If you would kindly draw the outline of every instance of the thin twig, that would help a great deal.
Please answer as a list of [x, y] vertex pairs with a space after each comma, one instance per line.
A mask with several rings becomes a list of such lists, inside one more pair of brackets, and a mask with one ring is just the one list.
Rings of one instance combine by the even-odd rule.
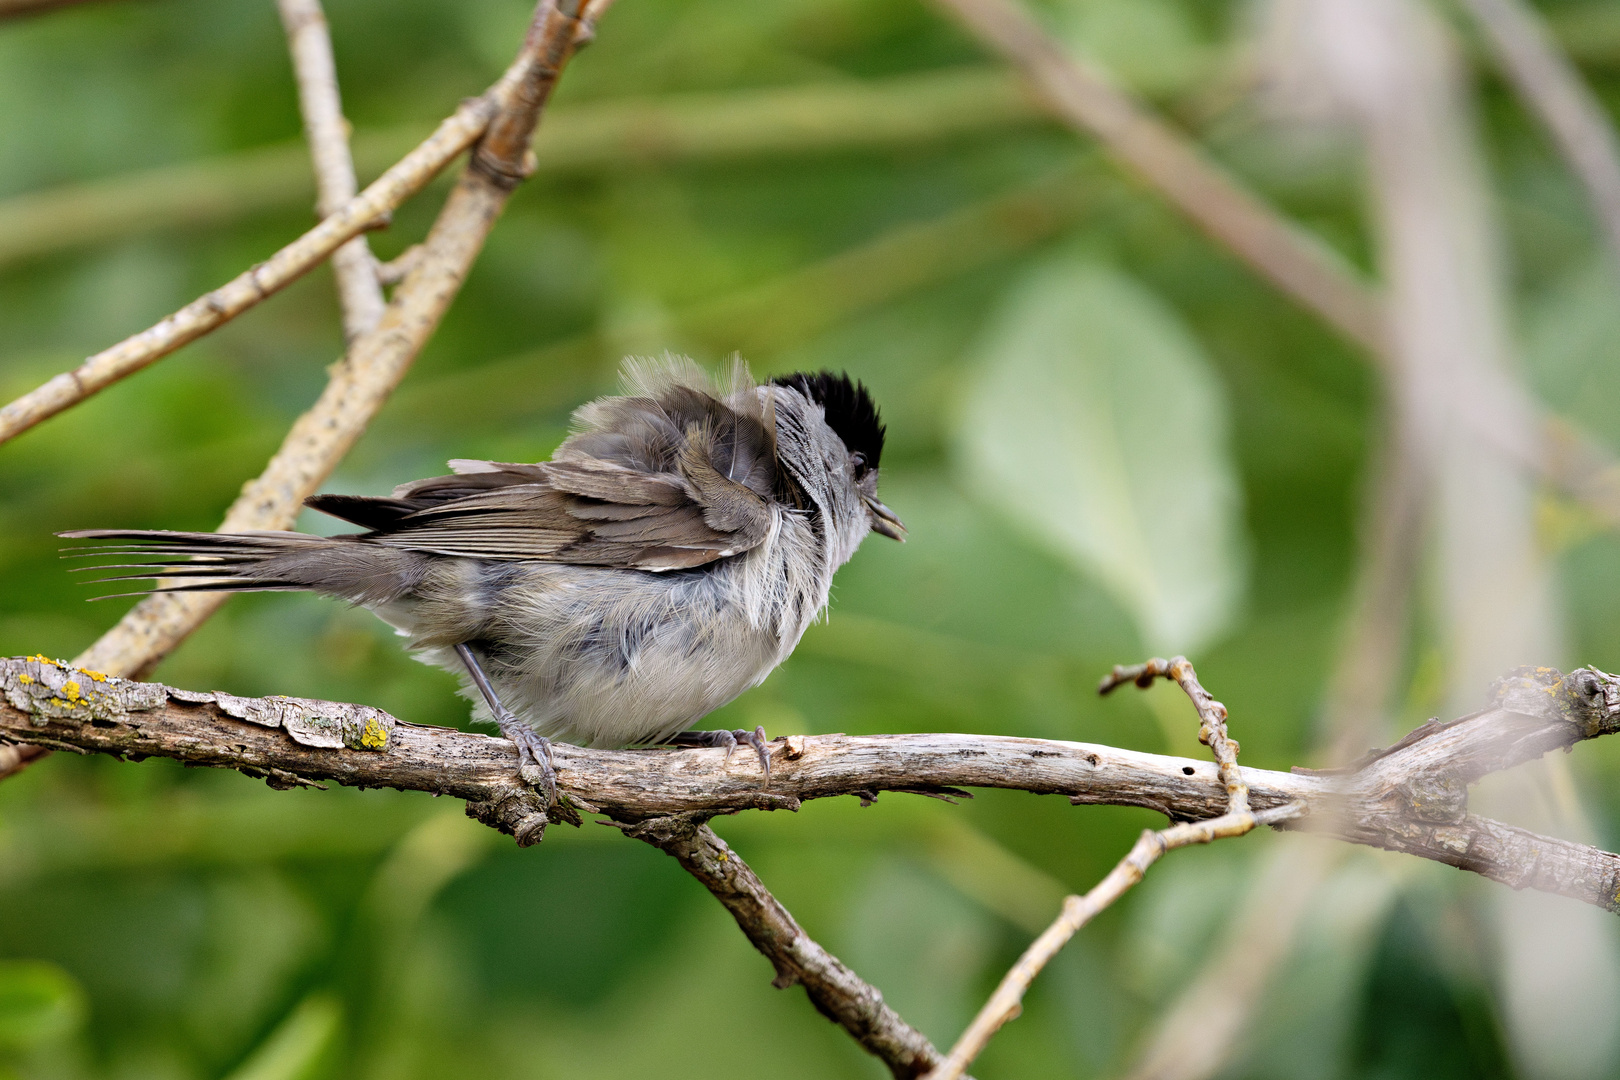
[[1464, 5], [1478, 21], [1492, 45], [1508, 79], [1547, 128], [1559, 150], [1585, 188], [1595, 216], [1608, 241], [1613, 257], [1620, 263], [1620, 141], [1604, 107], [1563, 52], [1538, 12], [1522, 0], [1464, 0]]
[[1192, 844], [1245, 835], [1261, 823], [1278, 823], [1305, 814], [1304, 804], [1288, 803], [1256, 815], [1249, 811], [1249, 791], [1240, 774], [1237, 758], [1239, 745], [1229, 738], [1226, 727], [1227, 709], [1202, 687], [1190, 662], [1180, 655], [1168, 661], [1158, 658], [1130, 666], [1118, 665], [1100, 682], [1098, 693], [1104, 695], [1129, 682], [1145, 689], [1158, 677], [1176, 682], [1190, 699], [1200, 719], [1200, 741], [1211, 748], [1226, 795], [1225, 812], [1217, 818], [1176, 825], [1160, 831], [1145, 830], [1130, 851], [1101, 882], [1083, 896], [1067, 896], [1059, 916], [1023, 953], [952, 1048], [946, 1058], [929, 1076], [929, 1080], [958, 1080], [1001, 1027], [1021, 1013], [1023, 999], [1033, 981], [1075, 933], [1142, 879], [1149, 868], [1167, 851]]
[[[579, 0], [566, 0], [554, 6], [544, 1], [520, 56], [487, 93], [463, 104], [433, 135], [362, 192], [309, 231], [267, 260], [147, 329], [91, 357], [73, 371], [58, 376], [0, 409], [1, 443], [224, 324], [312, 269], [348, 240], [380, 222], [475, 141], [480, 148], [469, 168], [509, 191], [523, 177], [533, 122], [574, 45], [572, 36], [559, 45], [560, 36], [580, 28]], [[476, 206], [463, 197], [457, 210], [484, 213], [495, 208]], [[498, 123], [485, 139], [485, 128]]]
[[[225, 517], [221, 531], [289, 528], [303, 504], [348, 451], [400, 381], [451, 303], [509, 195], [527, 149], [527, 137], [509, 121], [501, 146], [481, 159], [500, 162], [505, 171], [494, 177], [473, 161], [451, 194], [423, 246], [423, 255], [396, 292], [379, 324], [354, 342], [314, 407], [298, 419], [264, 473], [246, 486]], [[146, 598], [78, 659], [82, 666], [128, 676], [146, 671], [176, 646], [222, 604], [226, 594], [161, 594]], [[531, 133], [550, 88], [570, 54], [579, 25], [576, 17], [543, 1], [535, 29], [513, 69], [540, 87], [512, 95], [501, 115], [526, 122]]]
[[1146, 689], [1157, 678], [1163, 678], [1177, 683], [1191, 701], [1200, 720], [1199, 741], [1210, 748], [1218, 766], [1219, 774], [1228, 794], [1227, 815], [1239, 815], [1248, 812], [1248, 789], [1242, 779], [1237, 760], [1240, 745], [1228, 736], [1226, 727], [1227, 709], [1202, 687], [1190, 662], [1182, 655], [1167, 661], [1157, 657], [1136, 665], [1117, 665], [1099, 684], [1098, 693], [1105, 696], [1128, 681]]
[[618, 826], [629, 836], [645, 841], [675, 858], [726, 907], [750, 941], [776, 968], [773, 985], [780, 989], [801, 983], [818, 1011], [844, 1028], [863, 1048], [883, 1061], [897, 1080], [913, 1080], [938, 1064], [942, 1057], [924, 1035], [909, 1025], [884, 1002], [882, 994], [807, 935], [786, 908], [770, 893], [749, 866], [705, 824], [706, 815], [680, 815]]
[[152, 326], [85, 360], [78, 368], [55, 377], [0, 409], [0, 443], [8, 440], [215, 329], [269, 297], [324, 261], [343, 243], [385, 220], [390, 212], [413, 195], [481, 135], [496, 106], [488, 95], [464, 103], [432, 136], [336, 212], [266, 260]]
[[1072, 895], [1065, 899], [1062, 913], [1022, 954], [938, 1068], [928, 1075], [928, 1080], [957, 1080], [1000, 1028], [1021, 1013], [1023, 997], [1035, 978], [1075, 933], [1142, 879], [1146, 871], [1166, 852], [1181, 847], [1245, 835], [1259, 824], [1279, 824], [1305, 812], [1299, 805], [1288, 805], [1258, 814], [1236, 813], [1204, 821], [1184, 824], [1158, 831], [1145, 830], [1130, 851], [1097, 886], [1082, 896]]
[[[287, 37], [297, 83], [301, 112], [317, 185], [316, 215], [325, 218], [355, 196], [357, 183], [348, 140], [349, 125], [344, 117], [328, 25], [319, 0], [277, 0]], [[373, 328], [382, 317], [385, 301], [376, 270], [376, 261], [363, 234], [340, 246], [331, 256], [342, 312], [346, 343]]]
[[[1367, 468], [1374, 481], [1362, 519], [1361, 551], [1344, 636], [1329, 684], [1317, 743], [1331, 765], [1343, 765], [1381, 737], [1390, 697], [1400, 673], [1412, 591], [1420, 559], [1425, 487], [1412, 436], [1394, 408], [1386, 410], [1385, 439]], [[1183, 981], [1173, 1003], [1156, 1016], [1134, 1066], [1124, 1074], [1127, 1080], [1207, 1080], [1220, 1072], [1287, 956], [1301, 922], [1313, 908], [1312, 897], [1341, 860], [1342, 850], [1317, 844], [1279, 845], [1252, 881], [1223, 940], [1192, 978]]]

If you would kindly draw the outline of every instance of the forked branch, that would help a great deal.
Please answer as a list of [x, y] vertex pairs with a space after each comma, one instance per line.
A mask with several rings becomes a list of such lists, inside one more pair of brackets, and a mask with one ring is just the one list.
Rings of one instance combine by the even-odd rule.
[[[534, 124], [562, 68], [579, 41], [589, 40], [591, 20], [608, 6], [600, 1], [586, 8], [582, 0], [542, 0], [519, 56], [490, 91], [464, 103], [425, 141], [363, 191], [339, 207], [308, 232], [264, 261], [143, 331], [87, 359], [76, 369], [59, 375], [0, 409], [0, 443], [5, 441], [215, 329], [274, 294], [331, 256], [340, 246], [369, 229], [386, 223], [392, 211], [412, 196], [495, 124], [491, 140], [475, 158], [472, 170], [507, 191], [525, 174], [524, 161]], [[489, 207], [468, 206], [465, 198], [458, 212], [494, 213]]]
[[[1620, 729], [1620, 677], [1585, 668], [1564, 676], [1550, 669], [1521, 669], [1497, 683], [1491, 708], [1456, 721], [1432, 723], [1343, 770], [1277, 772], [1239, 767], [1224, 728], [1225, 709], [1202, 692], [1190, 667], [1162, 662], [1119, 671], [1115, 683], [1162, 673], [1189, 688], [1219, 764], [1080, 743], [970, 735], [796, 736], [774, 740], [769, 789], [753, 756], [707, 749], [606, 751], [554, 745], [561, 805], [550, 809], [517, 775], [517, 750], [503, 738], [407, 724], [375, 708], [287, 697], [245, 698], [120, 679], [34, 656], [0, 661], [0, 743], [106, 753], [130, 759], [158, 756], [245, 772], [278, 787], [319, 786], [321, 781], [426, 791], [464, 799], [469, 814], [529, 845], [539, 841], [553, 816], [578, 824], [581, 812], [599, 814], [676, 857], [719, 898], [784, 979], [803, 982], [816, 1005], [902, 1076], [917, 1076], [940, 1063], [936, 1050], [881, 1003], [881, 996], [813, 942], [704, 823], [713, 815], [749, 809], [796, 809], [807, 799], [853, 794], [869, 801], [882, 791], [959, 795], [975, 785], [1066, 796], [1075, 804], [1111, 804], [1158, 809], [1179, 824], [1146, 836], [1096, 890], [1066, 902], [1060, 920], [1038, 941], [996, 1001], [978, 1046], [1011, 1014], [1029, 981], [1065, 938], [1124, 891], [1165, 851], [1275, 824], [1417, 855], [1511, 884], [1570, 896], [1612, 911], [1620, 910], [1620, 856], [1478, 817], [1467, 812], [1467, 786], [1485, 775]], [[1252, 812], [1232, 813], [1245, 797]]]
[[[479, 818], [508, 832], [523, 823], [527, 842], [539, 841], [542, 821], [527, 817], [539, 803], [517, 779], [515, 748], [503, 738], [410, 724], [365, 706], [283, 697], [252, 699], [98, 676], [62, 663], [33, 658], [0, 660], [0, 740], [132, 757], [166, 756], [196, 765], [232, 768], [292, 784], [323, 781], [434, 792], [468, 800]], [[1182, 822], [1221, 818], [1230, 803], [1226, 786], [1212, 762], [1069, 741], [938, 733], [877, 736], [792, 736], [769, 743], [772, 773], [768, 790], [754, 758], [715, 750], [591, 750], [558, 743], [554, 748], [560, 790], [580, 809], [628, 822], [686, 813], [720, 813], [750, 809], [795, 809], [806, 799], [885, 792], [947, 793], [973, 786], [1065, 795], [1072, 803], [1143, 807]], [[1498, 682], [1490, 708], [1451, 722], [1436, 721], [1341, 771], [1238, 769], [1255, 814], [1298, 802], [1307, 814], [1290, 826], [1439, 861], [1512, 885], [1565, 895], [1620, 912], [1620, 856], [1469, 814], [1466, 788], [1483, 776], [1620, 729], [1620, 677], [1584, 667], [1566, 675], [1542, 668], [1521, 670]]]
[[[356, 195], [357, 181], [349, 144], [349, 126], [344, 117], [328, 25], [319, 0], [277, 0], [287, 37], [298, 89], [299, 102], [314, 169], [317, 191], [316, 212], [322, 218], [332, 213]], [[343, 316], [345, 342], [350, 342], [375, 326], [382, 316], [385, 303], [375, 259], [363, 234], [344, 243], [331, 255]]]
[[[453, 191], [379, 322], [354, 340], [315, 405], [297, 420], [262, 475], [247, 484], [226, 515], [220, 531], [273, 530], [291, 528], [302, 506], [354, 445], [423, 349], [458, 291], [519, 177], [539, 113], [570, 54], [590, 32], [592, 23], [579, 17], [579, 0], [542, 1], [523, 50], [501, 85], [513, 85], [498, 95], [504, 134], [498, 148], [482, 151]], [[146, 597], [76, 661], [83, 666], [124, 676], [149, 670], [219, 608], [228, 593], [175, 593]]]
[[1225, 813], [1216, 818], [1177, 825], [1160, 831], [1145, 830], [1129, 852], [1098, 885], [1082, 896], [1067, 896], [1058, 917], [1024, 952], [952, 1048], [945, 1060], [929, 1075], [929, 1080], [958, 1080], [1001, 1027], [1021, 1013], [1023, 999], [1033, 981], [1076, 932], [1142, 880], [1147, 870], [1164, 854], [1176, 848], [1246, 835], [1259, 824], [1278, 824], [1305, 814], [1302, 803], [1283, 804], [1256, 815], [1249, 811], [1248, 792], [1237, 763], [1238, 744], [1227, 735], [1227, 708], [1203, 689], [1190, 662], [1179, 655], [1168, 661], [1158, 658], [1133, 666], [1117, 666], [1098, 686], [1103, 696], [1131, 681], [1145, 690], [1157, 677], [1175, 681], [1190, 699], [1200, 719], [1199, 740], [1211, 748], [1227, 798]]

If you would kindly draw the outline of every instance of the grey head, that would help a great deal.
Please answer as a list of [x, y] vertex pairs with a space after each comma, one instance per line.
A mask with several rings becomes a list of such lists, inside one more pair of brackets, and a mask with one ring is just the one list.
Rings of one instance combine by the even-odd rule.
[[779, 459], [801, 493], [824, 518], [835, 567], [847, 561], [869, 530], [902, 542], [906, 531], [898, 517], [876, 496], [885, 431], [876, 406], [866, 388], [843, 373], [801, 372], [772, 378], [769, 390], [773, 393]]

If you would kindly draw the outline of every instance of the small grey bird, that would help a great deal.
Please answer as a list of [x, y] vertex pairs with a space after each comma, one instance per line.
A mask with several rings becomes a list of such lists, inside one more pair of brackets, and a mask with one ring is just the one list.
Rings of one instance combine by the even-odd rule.
[[639, 745], [751, 745], [769, 777], [764, 731], [687, 731], [691, 724], [760, 682], [789, 655], [828, 599], [832, 577], [871, 530], [902, 541], [905, 527], [876, 493], [885, 429], [864, 386], [832, 372], [792, 374], [756, 386], [740, 361], [717, 383], [687, 358], [626, 361], [624, 395], [595, 400], [575, 412], [573, 432], [548, 461], [529, 465], [453, 459], [453, 474], [401, 485], [388, 497], [316, 495], [306, 505], [370, 530], [331, 538], [283, 531], [228, 534], [85, 529], [60, 536], [118, 543], [93, 549], [94, 557], [140, 559], [83, 568], [141, 570], [99, 581], [154, 579], [154, 592], [310, 590], [368, 608], [397, 630], [420, 659], [463, 675], [463, 691], [518, 748], [521, 775], [555, 799], [549, 739], [596, 747]]

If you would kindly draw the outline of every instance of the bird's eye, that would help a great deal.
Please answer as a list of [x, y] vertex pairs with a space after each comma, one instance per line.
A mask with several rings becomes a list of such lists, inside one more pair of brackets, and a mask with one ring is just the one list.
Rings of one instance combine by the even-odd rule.
[[863, 453], [857, 452], [851, 455], [851, 462], [854, 470], [857, 475], [864, 474], [868, 468], [868, 464], [867, 459]]

